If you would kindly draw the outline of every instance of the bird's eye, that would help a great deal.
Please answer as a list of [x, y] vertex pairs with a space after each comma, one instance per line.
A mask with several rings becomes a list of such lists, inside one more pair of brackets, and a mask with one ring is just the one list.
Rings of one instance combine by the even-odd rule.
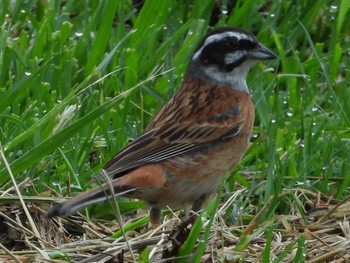
[[235, 39], [230, 38], [225, 41], [225, 46], [230, 49], [235, 50], [239, 48], [239, 44], [237, 40]]

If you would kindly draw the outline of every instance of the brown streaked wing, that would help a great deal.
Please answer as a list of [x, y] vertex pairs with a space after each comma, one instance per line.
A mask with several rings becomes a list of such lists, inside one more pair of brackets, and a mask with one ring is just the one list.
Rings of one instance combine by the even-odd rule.
[[211, 122], [195, 121], [188, 124], [170, 123], [158, 129], [154, 129], [143, 134], [112, 159], [104, 168], [107, 173], [114, 176], [119, 177], [118, 174], [139, 167], [143, 165], [162, 161], [169, 158], [198, 151], [207, 147], [214, 143], [225, 140], [236, 135], [240, 130], [242, 122], [238, 119], [227, 122], [227, 120], [221, 124], [215, 121]]
[[115, 156], [112, 160], [108, 162], [104, 168], [107, 173], [116, 178], [122, 175], [126, 172], [146, 164], [158, 162], [180, 155], [193, 153], [209, 146], [212, 144], [236, 135], [240, 130], [243, 120], [241, 114], [240, 98], [232, 87], [218, 87], [209, 85], [204, 81], [187, 77], [183, 83], [182, 87], [164, 107], [160, 111], [143, 134]]

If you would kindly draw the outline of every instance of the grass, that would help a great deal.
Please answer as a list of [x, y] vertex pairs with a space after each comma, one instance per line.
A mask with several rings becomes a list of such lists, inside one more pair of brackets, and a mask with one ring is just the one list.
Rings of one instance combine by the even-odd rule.
[[[257, 64], [248, 76], [248, 82], [256, 108], [256, 118], [252, 143], [245, 157], [227, 178], [220, 197], [216, 198], [203, 213], [203, 222], [197, 222], [194, 231], [179, 252], [183, 256], [191, 256], [194, 262], [210, 257], [220, 261], [227, 260], [261, 262], [302, 262], [326, 255], [329, 262], [350, 257], [349, 253], [333, 246], [329, 239], [350, 238], [346, 233], [349, 211], [340, 208], [347, 207], [350, 188], [350, 105], [347, 100], [350, 96], [349, 82], [350, 76], [349, 52], [350, 26], [345, 19], [349, 14], [350, 5], [348, 0], [330, 1], [216, 1], [147, 1], [142, 5], [129, 0], [111, 1], [2, 1], [0, 11], [0, 149], [4, 156], [0, 161], [0, 202], [14, 209], [18, 203], [7, 199], [14, 184], [4, 161], [8, 163], [17, 184], [22, 182], [21, 195], [34, 197], [56, 194], [60, 196], [74, 195], [88, 188], [87, 182], [114, 154], [142, 132], [154, 115], [179, 86], [188, 62], [196, 46], [209, 27], [232, 25], [254, 32], [265, 45], [277, 52], [280, 60]], [[128, 231], [150, 231], [145, 225], [146, 217], [134, 213], [144, 205], [138, 201], [121, 200], [119, 205], [122, 215], [129, 220], [125, 224]], [[98, 217], [111, 220], [115, 218], [105, 207], [97, 206], [87, 211], [91, 218]], [[314, 232], [305, 227], [309, 225], [320, 226], [327, 235]], [[60, 246], [50, 241], [50, 245], [40, 247], [40, 251], [50, 251]], [[324, 254], [314, 251], [315, 243], [326, 245]], [[151, 249], [140, 254], [140, 261], [147, 262]], [[13, 241], [3, 239], [4, 249], [14, 247]], [[211, 250], [218, 239], [221, 244], [217, 254]], [[230, 199], [236, 190], [242, 191], [234, 200]], [[251, 252], [253, 247], [259, 247], [256, 257]], [[234, 236], [237, 240], [235, 246], [229, 245]], [[21, 249], [28, 251], [24, 242], [20, 244]], [[324, 215], [312, 214], [325, 209]], [[1, 222], [9, 222], [1, 213]], [[334, 231], [327, 231], [331, 221]], [[280, 236], [282, 247], [276, 248]], [[167, 218], [171, 221], [171, 213], [165, 212]], [[119, 233], [113, 237], [123, 238]], [[258, 242], [264, 238], [263, 245]]]

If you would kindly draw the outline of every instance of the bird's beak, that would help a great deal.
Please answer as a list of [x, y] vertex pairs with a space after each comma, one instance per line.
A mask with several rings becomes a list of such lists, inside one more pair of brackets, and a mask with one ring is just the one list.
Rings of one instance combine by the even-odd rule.
[[257, 60], [266, 60], [273, 59], [277, 58], [277, 55], [269, 49], [262, 44], [260, 42], [257, 47], [252, 51], [250, 53], [250, 57]]

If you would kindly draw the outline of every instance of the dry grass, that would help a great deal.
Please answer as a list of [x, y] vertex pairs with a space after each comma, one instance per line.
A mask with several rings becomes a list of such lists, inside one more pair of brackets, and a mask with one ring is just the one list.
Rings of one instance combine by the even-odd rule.
[[[169, 237], [169, 233], [179, 223], [178, 214], [165, 217], [162, 225], [155, 229], [150, 228], [147, 224], [134, 231], [126, 232], [128, 247], [124, 236], [115, 239], [109, 238], [119, 228], [118, 224], [113, 222], [90, 221], [81, 214], [62, 219], [58, 218], [51, 220], [46, 219], [44, 215], [53, 198], [40, 197], [24, 198], [26, 208], [31, 212], [26, 214], [18, 199], [14, 197], [10, 199], [0, 199], [2, 203], [0, 210], [0, 259], [7, 262], [105, 262], [112, 259], [116, 262], [129, 262], [138, 261], [142, 251], [146, 251], [152, 262], [162, 262], [162, 254], [173, 246], [172, 242]], [[270, 252], [270, 258], [271, 262], [303, 235], [306, 245], [305, 250], [307, 262], [346, 262], [350, 260], [350, 197], [340, 202], [330, 197], [301, 189], [293, 189], [283, 192], [284, 196], [293, 195], [297, 201], [306, 211], [303, 215], [299, 213], [297, 207], [292, 205], [288, 214], [276, 215], [270, 225], [274, 226]], [[268, 230], [258, 215], [243, 215], [254, 218], [248, 222], [241, 220], [241, 225], [231, 225], [226, 223], [222, 216], [237, 198], [245, 194], [245, 190], [238, 190], [227, 202], [221, 205], [211, 228], [208, 244], [202, 262], [260, 262], [264, 252], [267, 242], [266, 238]], [[282, 262], [292, 262], [298, 247], [294, 245]], [[250, 237], [249, 241], [242, 251], [237, 251], [237, 244], [241, 244], [243, 237]], [[127, 219], [126, 225], [138, 219], [144, 215], [138, 215]], [[48, 256], [54, 252], [61, 258], [54, 261]], [[205, 225], [207, 219], [201, 218]], [[132, 247], [132, 254], [128, 248]]]

